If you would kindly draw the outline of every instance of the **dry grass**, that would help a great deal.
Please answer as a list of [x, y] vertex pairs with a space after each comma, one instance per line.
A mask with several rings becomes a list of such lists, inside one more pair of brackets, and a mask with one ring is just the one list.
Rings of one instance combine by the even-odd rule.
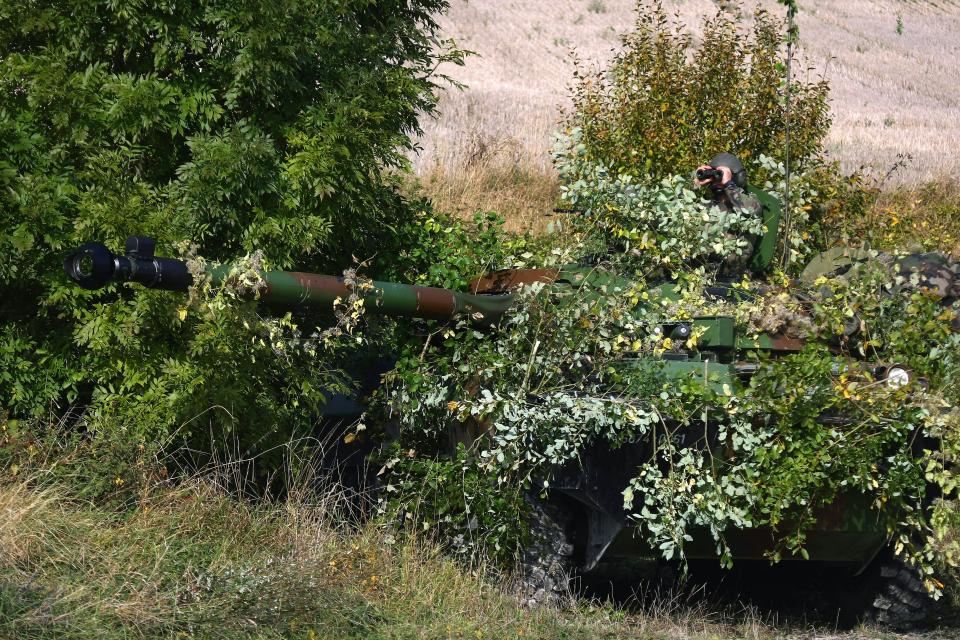
[[420, 173], [418, 188], [430, 197], [438, 209], [467, 219], [477, 212], [496, 211], [506, 219], [505, 229], [515, 232], [539, 232], [545, 229], [549, 221], [548, 215], [559, 197], [559, 183], [554, 172], [534, 163], [516, 143], [511, 144], [503, 140], [491, 140], [477, 133], [470, 139], [465, 151], [463, 163], [457, 168], [436, 165]]
[[[9, 483], [0, 488], [0, 508], [6, 517], [0, 540], [0, 636], [21, 638], [66, 637], [270, 637], [339, 638], [371, 636], [401, 638], [543, 636], [544, 625], [551, 626], [548, 613], [526, 613], [510, 596], [483, 579], [482, 571], [468, 572], [441, 556], [434, 545], [409, 540], [399, 545], [375, 525], [351, 529], [336, 521], [328, 503], [293, 503], [255, 506], [223, 495], [213, 482], [195, 481], [159, 492], [123, 518], [62, 496], [56, 489], [36, 490], [23, 483]], [[602, 616], [583, 618], [582, 622], [556, 622], [572, 632], [608, 623]]]
[[[866, 164], [883, 173], [900, 154], [911, 154], [915, 160], [896, 179], [905, 182], [927, 181], [960, 172], [960, 93], [960, 66], [953, 64], [960, 50], [960, 5], [955, 1], [911, 3], [890, 0], [811, 0], [801, 3], [799, 22], [803, 55], [816, 74], [825, 74], [832, 84], [834, 125], [827, 142], [831, 153], [850, 170]], [[446, 70], [470, 88], [462, 92], [450, 91], [441, 99], [442, 116], [426, 123], [422, 154], [414, 161], [421, 177], [432, 174], [438, 166], [453, 174], [468, 164], [472, 139], [502, 140], [522, 151], [518, 156], [530, 170], [550, 171], [547, 151], [560, 109], [568, 103], [568, 85], [572, 78], [571, 49], [575, 49], [583, 59], [600, 63], [607, 61], [620, 36], [633, 23], [634, 0], [454, 0], [450, 13], [443, 21], [447, 34], [456, 38], [461, 45], [478, 53], [465, 67]], [[692, 27], [721, 4], [736, 7], [744, 3], [703, 0], [666, 0], [664, 4]], [[781, 14], [783, 8], [772, 0], [763, 0], [761, 4]], [[902, 34], [897, 34], [898, 14], [902, 17]]]
[[[434, 546], [413, 540], [397, 545], [377, 526], [352, 527], [344, 524], [335, 498], [258, 505], [224, 495], [216, 478], [191, 480], [173, 488], [158, 489], [133, 510], [117, 514], [71, 499], [55, 487], [37, 490], [22, 482], [9, 482], [0, 487], [0, 510], [6, 519], [0, 535], [0, 637], [32, 638], [99, 637], [267, 637], [342, 638], [372, 635], [388, 629], [392, 637], [474, 637], [479, 629], [519, 630], [539, 619], [523, 615], [510, 597], [441, 556]], [[487, 637], [515, 637], [505, 631]]]
[[[66, 487], [18, 480], [4, 470], [0, 488], [0, 637], [7, 638], [332, 638], [566, 638], [646, 638], [712, 640], [735, 638], [814, 637], [814, 631], [791, 631], [765, 623], [753, 610], [724, 614], [680, 600], [663, 599], [639, 614], [578, 602], [562, 612], [554, 609], [525, 610], [506, 586], [499, 585], [479, 566], [470, 571], [447, 558], [429, 541], [396, 537], [381, 523], [345, 519], [340, 493], [300, 491], [282, 502], [250, 501], [225, 493], [222, 471], [169, 486], [155, 487], [126, 510], [108, 510], [72, 497]], [[865, 632], [838, 636], [846, 640], [876, 636]]]
[[918, 184], [907, 184], [891, 188], [885, 184], [867, 183], [862, 195], [866, 202], [850, 202], [854, 214], [841, 207], [830, 207], [818, 224], [827, 244], [858, 246], [864, 244], [875, 249], [887, 251], [923, 252], [934, 251], [952, 255], [955, 259], [960, 260], [960, 180], [942, 178]]
[[[438, 209], [466, 219], [478, 212], [495, 211], [506, 219], [505, 228], [509, 231], [542, 233], [557, 216], [551, 212], [558, 200], [560, 184], [555, 173], [527, 159], [511, 164], [501, 160], [473, 162], [459, 171], [436, 166], [420, 176], [414, 189], [431, 198]], [[941, 178], [918, 184], [901, 184], [894, 188], [882, 188], [865, 216], [850, 216], [839, 210], [837, 219], [824, 220], [835, 242], [859, 245], [865, 241], [874, 248], [913, 251], [942, 251], [960, 259], [960, 180]]]
[[846, 219], [836, 226], [843, 230], [853, 242], [865, 240], [878, 249], [897, 248], [913, 251], [945, 251], [960, 259], [960, 181], [941, 179], [917, 185], [904, 185], [897, 189], [882, 191], [866, 217], [859, 219]]

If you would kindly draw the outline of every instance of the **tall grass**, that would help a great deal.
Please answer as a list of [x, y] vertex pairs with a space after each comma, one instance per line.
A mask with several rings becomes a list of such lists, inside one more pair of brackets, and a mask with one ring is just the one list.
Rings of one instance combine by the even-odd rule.
[[[427, 170], [411, 185], [411, 189], [431, 198], [438, 209], [469, 218], [476, 212], [497, 211], [506, 219], [506, 229], [517, 232], [545, 232], [550, 222], [559, 219], [552, 211], [559, 197], [559, 180], [553, 168], [544, 168], [528, 157], [503, 153], [502, 148], [515, 149], [516, 142], [487, 141], [483, 144], [491, 151], [458, 170], [438, 164]], [[960, 259], [960, 180], [950, 176], [942, 176], [937, 179], [913, 184], [899, 184], [894, 181], [868, 187], [871, 202], [866, 216], [853, 216], [843, 210], [832, 210], [823, 222], [829, 236], [838, 243], [868, 243], [871, 247], [884, 250], [941, 251]]]
[[960, 259], [960, 180], [953, 177], [943, 177], [937, 180], [894, 188], [881, 189], [867, 215], [861, 218], [844, 215], [843, 211], [837, 212], [836, 219], [828, 221], [851, 241], [864, 241], [879, 249], [896, 248], [919, 251], [945, 251]]
[[[23, 482], [6, 483], [0, 490], [0, 510], [7, 516], [1, 533], [0, 635], [19, 638], [166, 637], [180, 634], [208, 638], [263, 637], [345, 638], [375, 635], [389, 628], [397, 637], [437, 637], [498, 629], [520, 631], [525, 620], [506, 595], [498, 593], [482, 579], [482, 570], [472, 575], [441, 556], [433, 545], [412, 539], [396, 545], [375, 523], [361, 526], [338, 519], [337, 499], [328, 494], [312, 502], [295, 499], [259, 504], [225, 495], [211, 478], [196, 478], [152, 493], [129, 512], [113, 513], [68, 498], [58, 487], [34, 488]], [[491, 637], [513, 637], [513, 633], [492, 633]]]
[[551, 214], [559, 196], [559, 184], [555, 171], [550, 167], [543, 166], [527, 153], [517, 139], [493, 138], [475, 131], [463, 149], [461, 163], [456, 166], [438, 164], [422, 169], [413, 189], [427, 195], [438, 209], [468, 219], [478, 212], [496, 211], [506, 219], [506, 230], [520, 233], [544, 231], [549, 223]]
[[676, 602], [665, 601], [643, 614], [627, 614], [605, 606], [577, 603], [567, 610], [523, 608], [508, 582], [497, 581], [483, 566], [465, 567], [444, 556], [437, 545], [380, 521], [359, 519], [340, 490], [328, 483], [322, 490], [300, 483], [282, 499], [252, 498], [224, 489], [244, 484], [237, 465], [220, 465], [206, 472], [154, 485], [129, 497], [129, 503], [107, 507], [79, 498], [69, 483], [44, 481], [44, 470], [26, 478], [8, 467], [0, 471], [0, 637], [7, 638], [472, 638], [686, 638], [767, 637], [772, 631], [751, 615], [734, 622]]

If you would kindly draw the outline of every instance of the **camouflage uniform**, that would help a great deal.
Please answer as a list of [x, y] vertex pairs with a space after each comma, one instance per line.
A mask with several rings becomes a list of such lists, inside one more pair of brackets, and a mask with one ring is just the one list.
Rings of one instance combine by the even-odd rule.
[[[747, 191], [747, 177], [746, 170], [741, 161], [731, 153], [724, 152], [717, 155], [709, 161], [709, 167], [727, 167], [731, 172], [731, 180], [721, 187], [711, 184], [712, 200], [714, 205], [729, 211], [739, 211], [749, 217], [755, 217], [758, 221], [763, 221], [763, 207], [759, 200]], [[733, 254], [721, 257], [718, 273], [721, 278], [740, 278], [747, 270], [748, 264], [760, 238], [754, 234], [744, 234], [739, 237], [746, 241], [749, 246], [742, 255]]]
[[[939, 298], [944, 307], [955, 306], [960, 299], [960, 264], [942, 253], [916, 253], [898, 256], [887, 253], [858, 249], [838, 247], [816, 256], [800, 275], [800, 282], [812, 287], [819, 277], [843, 277], [870, 262], [882, 263], [894, 276], [888, 288], [891, 294], [908, 291], [924, 290]], [[953, 329], [960, 331], [960, 312], [952, 320]]]
[[[713, 203], [717, 206], [732, 211], [738, 211], [762, 221], [763, 217], [763, 209], [759, 200], [740, 186], [731, 181], [722, 190], [714, 192]], [[747, 266], [759, 240], [760, 236], [746, 233], [739, 237], [748, 242], [749, 246], [742, 255], [732, 254], [724, 257], [720, 269], [719, 276], [727, 278], [738, 278], [747, 270]]]

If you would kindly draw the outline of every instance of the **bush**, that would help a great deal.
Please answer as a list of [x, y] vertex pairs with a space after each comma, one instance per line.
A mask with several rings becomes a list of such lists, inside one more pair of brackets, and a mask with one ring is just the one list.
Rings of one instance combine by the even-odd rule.
[[156, 236], [160, 253], [232, 262], [257, 252], [256, 262], [268, 267], [331, 270], [345, 267], [354, 255], [387, 261], [395, 252], [397, 230], [411, 214], [384, 169], [403, 166], [419, 116], [435, 108], [435, 67], [440, 59], [459, 59], [459, 52], [436, 45], [435, 14], [447, 6], [444, 0], [320, 3], [201, 0], [182, 2], [49, 2], [6, 4], [0, 10], [0, 283], [0, 397], [12, 418], [65, 413], [71, 405], [90, 405], [101, 426], [112, 425], [136, 438], [152, 439], [178, 428], [185, 434], [202, 422], [233, 426], [240, 415], [258, 438], [273, 429], [310, 425], [337, 362], [336, 344], [291, 349], [313, 330], [305, 319], [266, 320], [227, 293], [189, 303], [176, 295], [112, 286], [101, 292], [84, 292], [65, 279], [60, 266], [65, 251], [85, 240], [100, 240], [117, 249], [129, 234]]
[[245, 477], [244, 468], [224, 464], [172, 482], [152, 483], [127, 494], [123, 510], [104, 508], [77, 497], [72, 484], [53, 480], [46, 474], [74, 453], [53, 450], [47, 464], [19, 477], [0, 477], [0, 637], [22, 640], [127, 640], [133, 638], [189, 638], [199, 640], [326, 640], [450, 638], [584, 640], [601, 637], [695, 639], [738, 638], [746, 634], [779, 637], [778, 630], [701, 606], [650, 612], [622, 611], [610, 605], [583, 603], [561, 615], [551, 606], [529, 609], [519, 602], [512, 587], [481, 563], [468, 568], [446, 556], [424, 535], [403, 539], [381, 521], [359, 521], [349, 507], [349, 499], [335, 487], [291, 478], [281, 499], [252, 500], [250, 491], [226, 489]]
[[536, 241], [531, 237], [507, 235], [503, 230], [504, 221], [496, 212], [475, 213], [471, 222], [467, 222], [435, 209], [427, 200], [416, 202], [418, 206], [411, 219], [401, 230], [405, 243], [385, 276], [392, 281], [452, 289], [466, 289], [470, 279], [500, 267], [509, 260], [508, 256]]
[[[622, 245], [624, 236], [646, 237], [663, 250], [673, 225], [656, 225], [659, 218], [699, 220], [706, 209], [688, 183], [694, 169], [722, 151], [732, 152], [743, 160], [751, 183], [780, 198], [784, 191], [786, 138], [785, 25], [758, 8], [748, 31], [724, 10], [703, 22], [703, 39], [696, 45], [683, 24], [670, 20], [660, 3], [641, 2], [633, 30], [623, 37], [623, 48], [605, 71], [587, 71], [578, 66], [571, 111], [567, 114], [553, 151], [554, 163], [561, 175], [561, 198], [578, 208], [586, 208], [590, 219], [602, 233], [600, 241]], [[857, 176], [845, 176], [823, 156], [823, 141], [830, 127], [827, 81], [791, 81], [790, 133], [791, 185], [790, 211], [781, 224], [783, 248], [789, 242], [789, 268], [797, 269], [810, 254], [832, 244], [820, 221], [838, 214], [857, 217], [868, 208], [872, 197], [864, 191]], [[726, 255], [732, 250], [717, 238], [732, 240], [747, 233], [742, 220], [728, 214], [725, 220], [709, 219], [699, 250], [689, 247], [673, 263], [703, 254]], [[674, 192], [673, 206], [665, 207], [662, 197], [656, 206], [638, 209], [634, 192], [639, 186]]]
[[[748, 164], [765, 155], [783, 161], [786, 131], [783, 24], [758, 8], [749, 32], [739, 25], [734, 17], [722, 10], [703, 22], [703, 38], [696, 47], [684, 25], [672, 23], [660, 2], [642, 1], [639, 6], [633, 30], [623, 36], [623, 47], [606, 70], [590, 71], [578, 65], [571, 109], [562, 126], [567, 133], [579, 128], [587, 161], [603, 165], [612, 172], [651, 176], [657, 179], [676, 174], [686, 174], [722, 150], [732, 152]], [[792, 82], [791, 129], [791, 158], [800, 162], [818, 157], [830, 125], [827, 84], [826, 80]]]
[[894, 188], [875, 187], [864, 192], [868, 197], [869, 207], [864, 207], [863, 215], [856, 215], [857, 208], [837, 208], [827, 212], [823, 219], [824, 227], [836, 238], [840, 238], [845, 242], [861, 240], [878, 249], [887, 250], [906, 248], [910, 250], [940, 251], [960, 258], [960, 181], [942, 179], [915, 185], [905, 185]]

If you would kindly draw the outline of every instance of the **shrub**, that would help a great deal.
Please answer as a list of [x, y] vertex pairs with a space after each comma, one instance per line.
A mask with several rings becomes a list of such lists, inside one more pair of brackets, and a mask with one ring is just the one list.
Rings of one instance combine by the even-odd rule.
[[[659, 1], [639, 4], [634, 29], [623, 36], [622, 47], [605, 70], [592, 71], [577, 65], [572, 108], [562, 124], [566, 133], [579, 128], [587, 160], [604, 165], [609, 171], [658, 178], [687, 173], [719, 152], [730, 151], [749, 164], [764, 155], [783, 161], [785, 128], [783, 24], [758, 8], [749, 31], [738, 24], [733, 16], [722, 11], [703, 21], [703, 38], [696, 46], [683, 24], [672, 23]], [[801, 162], [818, 156], [830, 124], [827, 84], [826, 80], [792, 82], [791, 129], [791, 157]]]
[[[632, 281], [598, 269], [598, 284], [575, 287], [533, 286], [492, 331], [483, 332], [467, 322], [437, 332], [425, 347], [409, 350], [386, 379], [383, 400], [398, 421], [401, 447], [428, 462], [409, 462], [397, 456], [398, 470], [385, 476], [408, 495], [428, 477], [438, 489], [415, 501], [426, 509], [424, 525], [461, 537], [471, 514], [439, 478], [469, 479], [478, 503], [497, 506], [496, 498], [519, 486], [540, 488], [595, 446], [616, 448], [625, 443], [655, 442], [636, 462], [636, 475], [622, 488], [625, 509], [646, 542], [669, 558], [680, 556], [695, 527], [709, 527], [724, 561], [732, 560], [726, 541], [741, 527], [770, 526], [776, 533], [770, 559], [805, 555], [806, 533], [817, 524], [818, 511], [844, 496], [858, 496], [881, 516], [902, 549], [928, 574], [933, 574], [932, 558], [955, 563], [955, 546], [946, 516], [954, 507], [959, 412], [940, 409], [954, 406], [959, 342], [949, 336], [952, 313], [924, 293], [890, 295], [885, 268], [867, 270], [849, 282], [822, 280], [828, 289], [811, 292], [800, 302], [782, 288], [745, 281], [734, 285], [745, 296], [740, 300], [718, 300], [705, 294], [711, 281], [699, 272], [682, 273], [676, 288], [658, 289], [643, 280]], [[696, 355], [699, 336], [694, 332], [684, 344], [662, 329], [700, 316], [732, 317], [744, 338], [764, 332], [803, 336], [807, 346], [796, 354], [739, 351], [759, 367], [748, 383], [723, 385], [661, 371], [665, 355]], [[876, 362], [901, 362], [930, 384], [898, 389], [878, 381], [872, 372]], [[471, 539], [506, 541], [481, 526], [511, 519], [513, 512], [485, 513]], [[465, 433], [470, 448], [453, 463], [435, 462], [449, 455], [450, 433]], [[938, 439], [939, 451], [918, 456], [913, 435]], [[838, 338], [855, 308], [862, 327], [856, 338]], [[931, 485], [947, 500], [919, 510]], [[477, 480], [477, 473], [488, 475], [489, 486]]]
[[[670, 20], [660, 3], [642, 2], [633, 30], [623, 37], [623, 49], [604, 71], [588, 71], [578, 66], [571, 110], [564, 120], [553, 151], [554, 163], [561, 175], [561, 197], [580, 208], [589, 200], [589, 218], [603, 233], [600, 242], [623, 242], [616, 230], [657, 239], [659, 245], [671, 227], [634, 219], [636, 212], [623, 210], [624, 201], [633, 197], [623, 189], [629, 184], [651, 187], [663, 179], [675, 184], [674, 206], [686, 218], [698, 220], [706, 209], [692, 190], [682, 185], [697, 167], [721, 151], [729, 151], [743, 159], [751, 183], [780, 198], [785, 186], [786, 102], [784, 25], [759, 8], [748, 31], [724, 10], [704, 21], [702, 39], [697, 46], [683, 24]], [[819, 221], [840, 211], [854, 218], [866, 210], [872, 197], [864, 192], [857, 176], [846, 177], [823, 156], [823, 140], [830, 126], [827, 81], [791, 81], [790, 133], [791, 181], [791, 207], [782, 224], [781, 247], [790, 247], [788, 268], [796, 268], [813, 252], [835, 241], [824, 234]], [[747, 231], [734, 215], [724, 221], [709, 221], [713, 236], [741, 237]], [[666, 200], [644, 210], [647, 218], [677, 218], [678, 211], [664, 211]], [[700, 248], [723, 245], [714, 238]]]
[[960, 183], [945, 179], [914, 185], [905, 185], [894, 188], [873, 188], [867, 191], [870, 206], [865, 208], [864, 215], [856, 215], [857, 208], [837, 208], [827, 211], [823, 219], [824, 227], [835, 237], [848, 241], [863, 240], [875, 248], [886, 250], [905, 248], [912, 250], [941, 251], [960, 257]]
[[498, 268], [509, 261], [507, 257], [536, 241], [528, 236], [512, 236], [503, 232], [504, 221], [496, 212], [474, 213], [472, 221], [468, 222], [435, 210], [428, 201], [418, 201], [411, 220], [399, 231], [407, 241], [384, 276], [394, 281], [452, 289], [465, 289], [470, 279]]

